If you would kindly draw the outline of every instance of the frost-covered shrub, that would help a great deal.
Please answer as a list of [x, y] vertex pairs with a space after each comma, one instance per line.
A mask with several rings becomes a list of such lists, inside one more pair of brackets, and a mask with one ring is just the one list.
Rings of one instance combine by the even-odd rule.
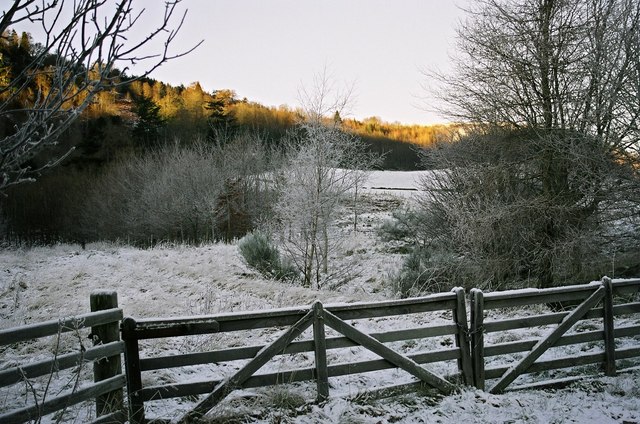
[[254, 232], [247, 235], [240, 240], [238, 244], [240, 252], [246, 261], [248, 265], [254, 268], [266, 277], [284, 280], [295, 280], [297, 276], [297, 271], [291, 264], [281, 259], [280, 254], [276, 246], [274, 246], [268, 236], [260, 232]]
[[452, 256], [447, 254], [437, 254], [425, 248], [416, 248], [406, 257], [401, 269], [391, 280], [391, 289], [394, 295], [402, 298], [416, 296], [431, 292], [441, 292], [451, 290], [453, 287], [461, 285], [463, 272], [458, 265], [458, 260]]
[[79, 224], [84, 230], [84, 240], [123, 240], [140, 245], [152, 245], [158, 242], [179, 242], [196, 243], [218, 240], [230, 241], [241, 237], [254, 228], [256, 219], [269, 210], [269, 190], [261, 177], [269, 165], [269, 157], [259, 137], [248, 134], [236, 136], [233, 140], [215, 142], [196, 141], [186, 145], [177, 143], [111, 164], [96, 181], [84, 200], [82, 218]]
[[413, 231], [414, 227], [413, 223], [415, 220], [415, 213], [411, 211], [394, 211], [392, 214], [392, 218], [385, 220], [378, 229], [378, 234], [383, 241], [409, 241], [414, 235]]

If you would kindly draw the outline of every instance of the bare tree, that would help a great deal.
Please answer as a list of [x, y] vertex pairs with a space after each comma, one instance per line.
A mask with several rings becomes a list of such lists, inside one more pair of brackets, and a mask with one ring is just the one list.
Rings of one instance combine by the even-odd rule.
[[[27, 25], [42, 34], [40, 42], [31, 54], [29, 63], [16, 75], [12, 75], [0, 85], [0, 118], [11, 124], [14, 129], [0, 140], [0, 189], [34, 179], [43, 169], [54, 166], [64, 158], [65, 154], [50, 160], [41, 166], [34, 168], [30, 161], [49, 146], [55, 145], [60, 136], [92, 101], [97, 93], [129, 83], [134, 78], [126, 75], [132, 65], [136, 65], [137, 78], [146, 76], [166, 62], [189, 53], [201, 43], [176, 53], [170, 49], [185, 20], [186, 10], [182, 13], [179, 7], [182, 0], [171, 0], [164, 2], [164, 12], [158, 24], [144, 35], [138, 36], [135, 31], [145, 16], [145, 9], [136, 9], [133, 0], [15, 0], [5, 6], [0, 19], [0, 42], [5, 42], [10, 28], [16, 25]], [[37, 84], [44, 79], [47, 84]]]
[[311, 84], [309, 85], [302, 84], [298, 90], [298, 100], [304, 113], [304, 119], [306, 123], [320, 124], [339, 125], [336, 121], [327, 118], [335, 115], [342, 116], [346, 115], [354, 100], [354, 84], [345, 84], [340, 88], [335, 79], [331, 75], [326, 65], [321, 72], [314, 74]]
[[341, 203], [351, 198], [357, 203], [357, 189], [367, 177], [363, 170], [369, 169], [375, 164], [376, 156], [368, 153], [362, 141], [357, 137], [342, 130], [338, 121], [331, 117], [336, 113], [344, 113], [353, 89], [349, 87], [344, 91], [338, 90], [325, 69], [321, 74], [316, 75], [311, 89], [300, 89], [300, 98], [305, 114], [305, 121], [300, 123], [287, 142], [285, 164], [275, 179], [279, 196], [274, 208], [275, 220], [283, 249], [302, 274], [304, 285], [318, 288], [329, 273], [329, 257], [339, 243], [331, 234]]
[[444, 105], [441, 110], [451, 117], [466, 121], [519, 128], [568, 129], [603, 138], [610, 145], [639, 152], [640, 94], [640, 3], [636, 0], [477, 0], [469, 12], [469, 17], [458, 29], [457, 53], [453, 58], [454, 72], [447, 74], [428, 72], [443, 84], [436, 94]]
[[277, 176], [279, 198], [274, 207], [281, 243], [284, 250], [303, 275], [304, 285], [318, 288], [328, 272], [328, 257], [335, 248], [337, 240], [331, 237], [330, 232], [338, 214], [340, 203], [348, 198], [355, 185], [360, 183], [360, 170], [353, 167], [351, 161], [358, 156], [359, 150], [363, 147], [353, 135], [345, 133], [337, 128], [324, 126], [320, 124], [302, 124], [296, 137], [289, 141], [287, 162]]
[[[522, 280], [548, 287], [570, 277], [581, 278], [588, 274], [587, 266], [596, 271], [595, 261], [612, 252], [606, 233], [613, 221], [625, 217], [620, 213], [638, 216], [638, 207], [629, 204], [637, 195], [639, 184], [637, 163], [640, 150], [640, 101], [640, 3], [636, 0], [477, 0], [469, 12], [469, 17], [458, 30], [458, 50], [452, 74], [432, 74], [444, 85], [439, 94], [445, 114], [477, 126], [453, 146], [431, 154], [441, 169], [426, 186], [423, 208], [430, 216], [421, 222], [432, 228], [425, 231], [447, 251], [466, 264], [477, 264], [474, 274], [486, 277], [493, 285]], [[625, 246], [626, 252], [637, 251], [636, 246]]]

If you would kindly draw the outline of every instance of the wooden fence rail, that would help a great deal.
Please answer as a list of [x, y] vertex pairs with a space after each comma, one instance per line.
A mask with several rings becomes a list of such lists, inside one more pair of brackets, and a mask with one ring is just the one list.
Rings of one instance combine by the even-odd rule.
[[117, 296], [115, 292], [98, 291], [91, 294], [91, 306], [93, 312], [77, 316], [14, 328], [0, 330], [0, 346], [30, 341], [49, 336], [60, 337], [62, 333], [75, 332], [85, 328], [90, 328], [94, 346], [87, 349], [83, 348], [76, 352], [61, 354], [54, 352], [51, 359], [16, 366], [0, 371], [0, 388], [43, 376], [55, 376], [59, 371], [79, 367], [87, 363], [93, 363], [95, 382], [42, 401], [34, 400], [33, 404], [0, 413], [0, 423], [21, 423], [34, 420], [88, 400], [96, 399], [96, 419], [94, 423], [113, 423], [126, 421], [126, 415], [123, 411], [122, 394], [126, 381], [120, 365], [120, 356], [124, 351], [124, 344], [119, 337], [119, 323], [123, 317], [122, 310], [117, 307]]

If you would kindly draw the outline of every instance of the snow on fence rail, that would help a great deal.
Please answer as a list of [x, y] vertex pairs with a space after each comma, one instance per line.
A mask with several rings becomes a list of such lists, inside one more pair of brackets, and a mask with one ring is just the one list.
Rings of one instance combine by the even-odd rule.
[[[170, 319], [124, 319], [120, 325], [123, 343], [119, 341], [113, 323], [122, 319], [122, 311], [116, 308], [72, 318], [0, 331], [0, 346], [92, 325], [92, 335], [99, 335], [102, 344], [82, 352], [57, 356], [53, 360], [20, 366], [0, 371], [0, 387], [87, 361], [109, 356], [110, 376], [92, 385], [34, 406], [0, 414], [0, 422], [23, 422], [99, 395], [97, 422], [120, 422], [126, 419], [117, 406], [115, 411], [103, 408], [114, 403], [104, 395], [123, 386], [125, 377], [117, 367], [122, 351], [125, 357], [129, 421], [133, 424], [145, 422], [145, 403], [169, 398], [207, 395], [180, 420], [186, 423], [205, 414], [234, 389], [258, 387], [303, 381], [316, 381], [318, 401], [329, 397], [329, 378], [397, 368], [407, 371], [421, 383], [443, 393], [449, 393], [458, 385], [470, 385], [484, 390], [487, 381], [493, 381], [490, 391], [494, 393], [569, 382], [554, 376], [542, 382], [531, 375], [572, 367], [599, 364], [607, 375], [615, 375], [629, 359], [640, 357], [640, 320], [636, 314], [640, 313], [640, 279], [612, 281], [604, 277], [602, 282], [538, 290], [532, 289], [487, 293], [474, 289], [469, 292], [470, 322], [463, 289], [417, 298], [379, 302], [324, 306], [319, 301], [308, 307]], [[284, 328], [274, 340], [257, 342], [238, 347], [222, 346], [213, 350], [175, 355], [154, 356], [139, 345], [142, 340], [204, 335], [223, 335], [238, 332]], [[213, 364], [228, 364], [234, 361], [232, 375], [202, 381], [143, 386], [142, 373], [180, 367]], [[374, 318], [401, 317], [403, 323], [411, 322], [407, 316], [424, 313], [449, 316], [448, 321], [434, 322], [378, 332], [365, 332], [365, 323]], [[455, 346], [403, 353], [397, 342], [431, 339], [453, 335]], [[360, 346], [376, 354], [376, 358], [356, 357], [347, 362], [329, 363], [326, 352]], [[286, 357], [289, 369], [256, 374], [269, 360]], [[423, 365], [455, 360], [457, 370], [449, 376]], [[313, 353], [313, 363], [296, 363], [293, 354]], [[530, 380], [526, 385], [513, 386], [521, 376]], [[98, 332], [110, 325], [111, 336]], [[555, 348], [565, 349], [558, 355], [551, 354]], [[588, 348], [565, 350], [576, 345]], [[325, 326], [333, 333], [325, 334]]]
[[117, 296], [115, 292], [100, 292], [91, 294], [91, 308], [93, 312], [77, 316], [14, 328], [0, 330], [0, 346], [6, 346], [51, 336], [56, 336], [59, 344], [62, 333], [75, 332], [80, 338], [79, 329], [90, 328], [95, 347], [85, 349], [80, 342], [80, 349], [76, 352], [61, 354], [56, 350], [52, 359], [14, 366], [0, 371], [0, 387], [4, 387], [44, 376], [56, 378], [59, 371], [80, 367], [88, 362], [93, 362], [94, 374], [94, 382], [79, 388], [75, 386], [64, 394], [48, 399], [45, 392], [41, 399], [36, 398], [32, 404], [20, 408], [16, 408], [0, 414], [0, 423], [21, 423], [29, 421], [38, 421], [45, 416], [85, 401], [95, 399], [97, 419], [93, 423], [108, 423], [125, 422], [127, 418], [122, 401], [126, 378], [122, 373], [120, 356], [124, 351], [124, 346], [119, 337], [119, 323], [123, 317], [123, 311], [117, 307]]

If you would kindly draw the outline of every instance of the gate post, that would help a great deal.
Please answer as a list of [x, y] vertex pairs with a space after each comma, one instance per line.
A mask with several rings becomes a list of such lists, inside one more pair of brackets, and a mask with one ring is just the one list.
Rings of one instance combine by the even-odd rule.
[[615, 349], [614, 319], [613, 306], [613, 288], [611, 279], [607, 277], [602, 277], [602, 283], [605, 289], [605, 293], [603, 299], [603, 314], [604, 336], [605, 357], [604, 370], [607, 376], [616, 376]]
[[485, 390], [485, 374], [484, 351], [484, 328], [483, 324], [484, 316], [484, 303], [483, 292], [479, 289], [473, 288], [470, 292], [471, 299], [470, 310], [471, 351], [473, 375], [473, 379], [475, 387], [481, 390]]
[[458, 369], [462, 376], [463, 381], [465, 385], [473, 386], [473, 379], [471, 355], [469, 343], [469, 331], [467, 319], [465, 293], [462, 287], [457, 287], [451, 290], [456, 294], [456, 304], [455, 308], [452, 312], [453, 320], [457, 327], [455, 336], [456, 344], [460, 351], [460, 357], [458, 360]]
[[312, 309], [314, 310], [313, 327], [315, 358], [315, 369], [317, 385], [317, 401], [322, 402], [327, 400], [329, 395], [328, 372], [327, 366], [326, 345], [324, 322], [324, 310], [321, 302], [318, 301], [313, 304]]
[[[121, 359], [120, 354], [94, 361], [93, 367], [94, 377], [94, 383], [122, 374]], [[123, 391], [121, 388], [96, 397], [96, 417], [122, 410], [123, 404]], [[119, 322], [115, 322], [91, 327], [91, 334], [94, 346], [107, 343], [120, 341]], [[90, 308], [92, 312], [116, 308], [118, 308], [117, 292], [113, 291], [98, 290], [90, 293]]]
[[138, 338], [135, 332], [137, 325], [135, 319], [128, 317], [122, 321], [122, 338], [125, 343], [125, 366], [126, 370], [129, 414], [129, 422], [132, 424], [144, 424], [145, 420], [144, 413], [144, 403], [140, 396], [140, 391], [142, 388], [141, 373]]

